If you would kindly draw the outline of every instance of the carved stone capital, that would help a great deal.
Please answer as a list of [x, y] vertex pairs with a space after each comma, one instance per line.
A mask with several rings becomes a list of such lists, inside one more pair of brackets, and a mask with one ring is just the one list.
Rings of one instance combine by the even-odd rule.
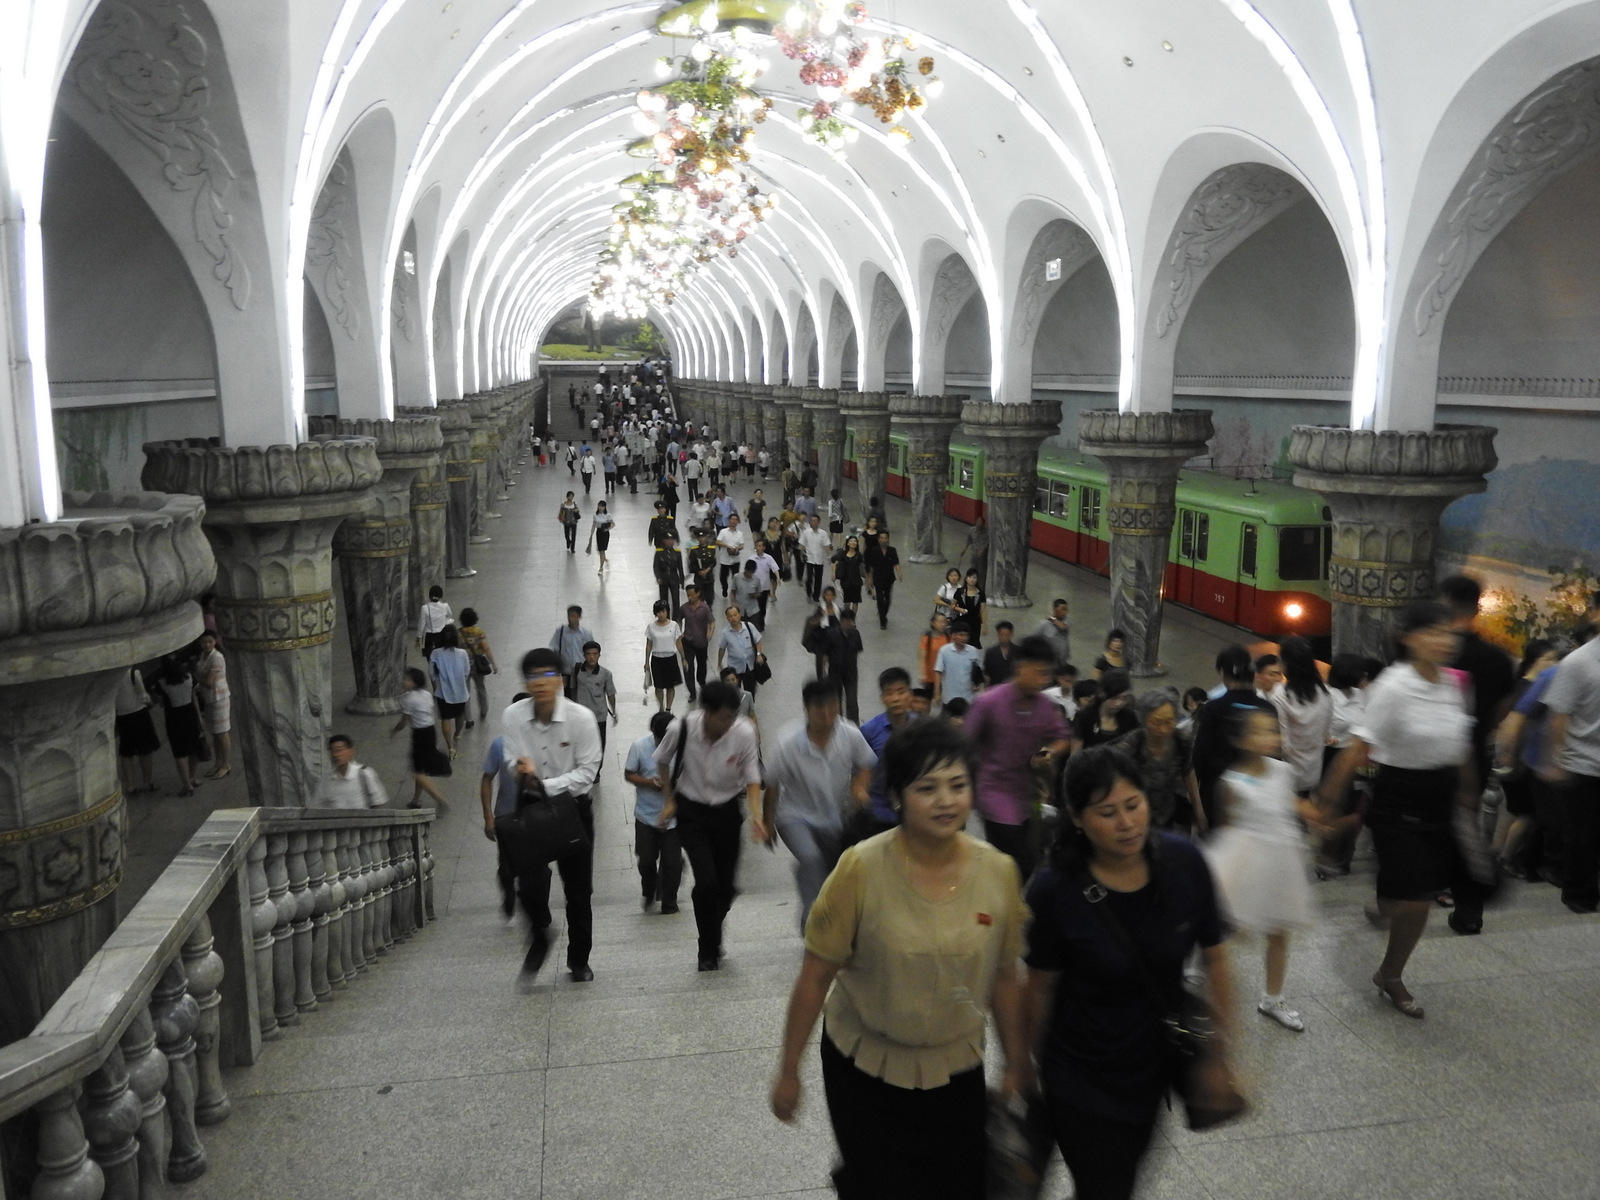
[[198, 439], [145, 443], [146, 464], [142, 474], [143, 485], [152, 490], [190, 493], [205, 498], [208, 509], [207, 524], [215, 524], [230, 506], [277, 506], [283, 503], [312, 503], [328, 498], [338, 505], [350, 494], [362, 492], [382, 477], [382, 467], [372, 438], [341, 438], [295, 445], [220, 447]]
[[841, 390], [837, 393], [840, 410], [847, 420], [853, 423], [858, 420], [879, 417], [887, 419], [889, 415], [889, 394], [884, 392], [865, 392]]
[[1498, 430], [1485, 426], [1442, 425], [1428, 431], [1379, 431], [1304, 425], [1292, 429], [1288, 456], [1296, 468], [1295, 484], [1315, 490], [1420, 495], [1456, 496], [1483, 489], [1483, 477], [1498, 465], [1493, 443]]
[[963, 407], [970, 398], [965, 395], [939, 395], [931, 396], [894, 394], [889, 397], [889, 409], [894, 425], [912, 428], [924, 426], [934, 430], [944, 428], [943, 437], [948, 438], [961, 418]]
[[426, 416], [397, 416], [394, 420], [310, 417], [310, 431], [315, 436], [365, 437], [374, 439], [380, 459], [390, 455], [419, 455], [442, 452], [444, 446], [442, 422], [438, 416], [431, 414]]
[[1179, 410], [1151, 413], [1126, 413], [1115, 410], [1089, 410], [1079, 414], [1079, 444], [1083, 452], [1108, 460], [1115, 458], [1178, 458], [1180, 462], [1203, 454], [1214, 433], [1211, 410]]

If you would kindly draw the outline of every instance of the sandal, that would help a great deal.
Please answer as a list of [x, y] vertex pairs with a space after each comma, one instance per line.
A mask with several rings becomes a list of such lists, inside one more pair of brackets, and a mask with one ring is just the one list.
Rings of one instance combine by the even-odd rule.
[[1376, 972], [1372, 978], [1372, 982], [1397, 1011], [1410, 1018], [1422, 1020], [1425, 1016], [1425, 1010], [1407, 990], [1403, 999], [1395, 994], [1395, 989], [1405, 990], [1400, 979], [1383, 980]]
[[195, 791], [195, 787], [191, 785], [191, 786], [181, 789], [179, 793], [178, 792], [179, 797], [189, 797], [193, 795]]
[[223, 778], [231, 774], [231, 765], [229, 765], [208, 773], [207, 777], [214, 780]]

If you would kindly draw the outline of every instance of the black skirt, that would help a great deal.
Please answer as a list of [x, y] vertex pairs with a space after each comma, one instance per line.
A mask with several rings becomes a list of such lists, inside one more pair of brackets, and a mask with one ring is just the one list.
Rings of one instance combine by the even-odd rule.
[[200, 716], [196, 705], [192, 702], [186, 705], [166, 708], [165, 721], [168, 741], [174, 758], [196, 757], [200, 754], [203, 740]]
[[1455, 766], [1428, 770], [1405, 769], [1379, 764], [1367, 819], [1379, 865], [1375, 891], [1380, 899], [1403, 901], [1424, 899], [1452, 887], [1463, 873], [1452, 826], [1452, 816], [1459, 775]]
[[650, 660], [652, 684], [655, 688], [662, 689], [676, 688], [684, 683], [678, 657], [674, 655], [653, 655]]
[[411, 761], [413, 773], [435, 777], [449, 777], [452, 773], [451, 760], [437, 747], [437, 725], [430, 725], [411, 729]]
[[132, 713], [116, 716], [115, 731], [118, 755], [122, 757], [137, 757], [151, 754], [160, 749], [161, 744], [149, 709], [141, 709]]

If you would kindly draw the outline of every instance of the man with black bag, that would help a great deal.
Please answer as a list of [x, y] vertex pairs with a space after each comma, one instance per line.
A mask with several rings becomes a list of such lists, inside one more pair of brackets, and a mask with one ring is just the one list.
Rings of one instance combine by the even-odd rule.
[[495, 818], [496, 839], [504, 844], [511, 869], [518, 878], [517, 892], [533, 926], [533, 939], [522, 969], [531, 976], [541, 968], [549, 947], [549, 873], [545, 865], [553, 863], [563, 883], [568, 931], [567, 965], [574, 983], [594, 979], [588, 961], [592, 943], [591, 904], [594, 826], [590, 793], [604, 756], [595, 714], [563, 696], [562, 658], [554, 651], [542, 648], [529, 651], [521, 662], [528, 698], [511, 704], [503, 714], [504, 767], [514, 777], [518, 790], [516, 812]]

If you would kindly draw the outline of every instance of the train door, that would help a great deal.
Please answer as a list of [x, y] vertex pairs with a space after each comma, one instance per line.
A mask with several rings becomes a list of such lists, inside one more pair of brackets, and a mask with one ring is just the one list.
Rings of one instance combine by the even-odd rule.
[[1210, 527], [1210, 515], [1193, 509], [1179, 508], [1177, 513], [1178, 521], [1178, 543], [1175, 558], [1177, 567], [1174, 591], [1169, 597], [1178, 603], [1195, 608], [1204, 607], [1203, 585], [1196, 582], [1198, 573], [1205, 570], [1204, 565], [1209, 553]]
[[1258, 589], [1260, 534], [1259, 526], [1254, 523], [1244, 523], [1241, 528], [1239, 563], [1239, 602], [1238, 623], [1252, 629], [1258, 628], [1258, 610], [1260, 593]]
[[1079, 563], [1101, 574], [1109, 574], [1109, 542], [1102, 526], [1103, 510], [1103, 492], [1101, 488], [1087, 485], [1078, 485], [1078, 523], [1081, 534], [1079, 548]]

